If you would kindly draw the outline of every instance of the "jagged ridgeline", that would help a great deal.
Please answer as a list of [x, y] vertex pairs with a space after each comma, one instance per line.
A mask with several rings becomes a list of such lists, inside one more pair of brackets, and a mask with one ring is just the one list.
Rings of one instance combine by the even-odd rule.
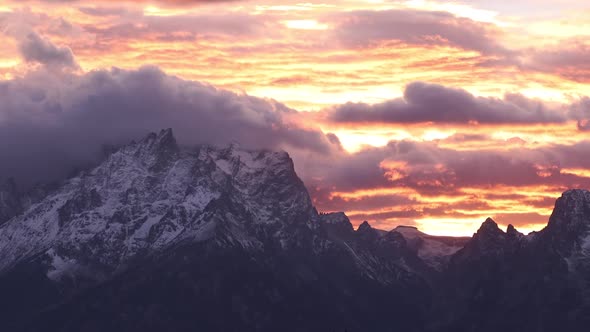
[[171, 130], [164, 130], [114, 151], [100, 166], [80, 173], [57, 186], [19, 194], [13, 181], [0, 186], [0, 325], [2, 331], [381, 331], [585, 331], [590, 322], [590, 234], [590, 193], [579, 190], [568, 191], [560, 198], [545, 230], [525, 236], [510, 226], [505, 233], [489, 218], [472, 238], [432, 237], [410, 227], [399, 227], [389, 232], [375, 229], [365, 222], [355, 231], [344, 213], [318, 214], [302, 181], [296, 175], [291, 158], [285, 152], [247, 151], [235, 145], [224, 147], [203, 146], [179, 148]]

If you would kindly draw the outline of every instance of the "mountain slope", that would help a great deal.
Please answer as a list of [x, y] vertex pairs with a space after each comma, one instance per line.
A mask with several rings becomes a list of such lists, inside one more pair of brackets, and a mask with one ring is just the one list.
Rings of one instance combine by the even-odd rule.
[[[247, 154], [232, 148], [216, 150], [205, 147], [193, 152], [180, 151], [169, 129], [157, 135], [153, 134], [142, 141], [125, 147], [112, 155], [100, 166], [69, 180], [58, 190], [54, 192], [0, 229], [0, 271], [9, 268], [17, 261], [44, 253], [52, 261], [49, 276], [53, 279], [65, 278], [70, 273], [82, 273], [82, 269], [95, 276], [112, 273], [134, 256], [164, 247], [186, 238], [205, 239], [212, 237], [216, 228], [221, 226], [206, 209], [208, 205], [225, 200], [239, 200], [244, 210], [235, 225], [225, 225], [237, 233], [226, 233], [229, 240], [252, 246], [258, 245], [255, 239], [233, 228], [244, 227], [246, 223], [276, 225], [282, 226], [310, 220], [311, 203], [303, 185], [293, 172], [290, 158], [284, 153], [265, 153]], [[280, 241], [282, 234], [277, 226], [275, 237]]]
[[486, 220], [470, 241], [453, 256], [440, 284], [440, 292], [437, 296], [433, 322], [430, 331], [465, 331], [469, 330], [488, 331], [551, 331], [556, 330], [585, 331], [590, 320], [588, 284], [584, 281], [590, 277], [590, 270], [584, 269], [577, 271], [572, 270], [573, 262], [588, 259], [584, 253], [582, 259], [576, 255], [584, 252], [576, 243], [582, 243], [586, 235], [582, 231], [590, 221], [590, 215], [586, 207], [590, 203], [588, 191], [572, 190], [564, 193], [557, 203], [547, 227], [541, 231], [525, 237], [510, 225], [505, 233], [490, 219]]
[[[16, 330], [26, 325], [26, 330], [85, 331], [103, 330], [120, 331], [160, 331], [173, 322], [175, 330], [192, 330], [198, 326], [215, 331], [240, 330], [310, 330], [312, 321], [319, 328], [378, 326], [378, 316], [394, 313], [399, 325], [411, 330], [420, 330], [416, 325], [429, 303], [430, 288], [419, 273], [423, 268], [421, 261], [409, 251], [397, 251], [406, 245], [401, 237], [386, 237], [377, 243], [367, 242], [342, 214], [319, 215], [312, 206], [307, 190], [295, 173], [292, 161], [285, 152], [245, 151], [236, 146], [221, 148], [206, 146], [187, 149], [178, 146], [169, 129], [115, 151], [99, 166], [73, 177], [0, 227], [0, 293], [0, 317]], [[288, 328], [283, 325], [289, 316], [292, 320]], [[146, 312], [153, 321], [146, 321]]]

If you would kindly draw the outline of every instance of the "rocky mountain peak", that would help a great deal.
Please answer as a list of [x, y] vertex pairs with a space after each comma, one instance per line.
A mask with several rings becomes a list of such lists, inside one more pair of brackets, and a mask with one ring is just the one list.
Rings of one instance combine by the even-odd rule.
[[412, 240], [412, 242], [421, 242], [425, 238], [430, 236], [420, 231], [417, 227], [413, 226], [400, 225], [395, 228], [394, 231], [398, 232], [403, 235], [406, 239], [407, 240]]
[[356, 231], [356, 235], [362, 240], [371, 242], [376, 241], [376, 240], [379, 236], [378, 231], [371, 226], [367, 221], [363, 221], [359, 226]]
[[459, 250], [455, 256], [452, 259], [455, 263], [478, 260], [484, 256], [497, 256], [502, 255], [505, 251], [509, 249], [507, 245], [507, 234], [499, 228], [496, 222], [491, 218], [487, 218], [482, 224], [478, 230], [468, 242], [463, 249]]
[[507, 227], [507, 229], [506, 233], [509, 238], [514, 238], [519, 239], [525, 236], [524, 235], [524, 234], [520, 232], [511, 224], [510, 223]]
[[175, 145], [176, 141], [173, 132], [174, 131], [170, 128], [166, 128], [168, 129], [163, 129], [158, 133], [153, 132], [147, 135], [143, 140], [144, 141], [150, 141], [155, 143], [159, 145], [164, 145], [171, 144]]
[[320, 213], [319, 218], [324, 228], [328, 230], [329, 234], [334, 235], [339, 237], [348, 238], [352, 236], [354, 232], [353, 227], [349, 219], [344, 212], [335, 212], [331, 213]]
[[357, 232], [365, 232], [369, 231], [373, 229], [371, 225], [367, 222], [369, 221], [363, 221], [359, 226], [357, 230]]
[[162, 130], [158, 133], [150, 133], [143, 139], [137, 143], [128, 145], [123, 149], [134, 154], [135, 156], [140, 158], [155, 170], [160, 170], [166, 167], [167, 163], [171, 162], [178, 154], [180, 150], [171, 128]]
[[580, 226], [590, 224], [590, 191], [579, 189], [572, 189], [563, 193], [561, 197], [557, 199], [554, 210], [550, 218], [548, 226], [551, 227], [564, 227], [573, 230], [577, 229]]
[[500, 229], [497, 223], [491, 218], [487, 218], [481, 225], [477, 232], [474, 234], [474, 238], [478, 238], [482, 239], [487, 238], [501, 237], [505, 236], [506, 233]]
[[582, 201], [589, 201], [590, 199], [590, 191], [586, 189], [570, 189], [563, 192], [561, 197], [567, 200]]
[[479, 229], [478, 228], [477, 234], [481, 234], [485, 233], [492, 234], [498, 234], [503, 233], [500, 229], [497, 224], [493, 219], [488, 217], [482, 224]]
[[561, 197], [557, 199], [554, 209], [550, 217], [547, 227], [541, 231], [538, 237], [545, 245], [549, 245], [560, 253], [565, 256], [569, 256], [580, 248], [584, 243], [588, 243], [586, 239], [590, 237], [590, 194], [589, 190], [573, 189], [563, 193]]
[[332, 224], [338, 224], [351, 225], [352, 228], [352, 226], [349, 219], [344, 212], [333, 212], [329, 213], [321, 213], [320, 215], [322, 219], [325, 223]]
[[507, 231], [506, 232], [507, 234], [511, 233], [518, 232], [515, 227], [511, 224], [510, 223], [507, 227]]

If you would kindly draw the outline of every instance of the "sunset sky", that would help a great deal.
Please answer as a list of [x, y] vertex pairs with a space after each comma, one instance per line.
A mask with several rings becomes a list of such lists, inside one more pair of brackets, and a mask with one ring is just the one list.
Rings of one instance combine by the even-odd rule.
[[413, 225], [430, 234], [471, 235], [488, 216], [505, 226], [511, 223], [524, 233], [543, 228], [558, 196], [568, 188], [590, 188], [590, 40], [590, 2], [575, 0], [449, 1], [382, 1], [378, 0], [266, 1], [163, 0], [155, 1], [2, 0], [0, 8], [0, 180], [13, 175], [24, 190], [39, 182], [59, 180], [72, 170], [95, 162], [104, 144], [120, 144], [161, 128], [172, 127], [182, 144], [228, 144], [235, 141], [247, 148], [281, 148], [289, 152], [319, 211], [345, 211], [356, 226], [365, 219], [378, 228], [390, 229], [398, 225]]

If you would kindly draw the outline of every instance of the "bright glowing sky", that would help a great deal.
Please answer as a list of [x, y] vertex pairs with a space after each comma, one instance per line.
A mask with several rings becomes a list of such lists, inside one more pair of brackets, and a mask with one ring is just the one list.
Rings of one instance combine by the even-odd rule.
[[[313, 136], [320, 132], [331, 145], [330, 151], [319, 154], [306, 148], [307, 138], [282, 146], [290, 152], [317, 205], [321, 211], [345, 210], [356, 225], [365, 220], [385, 229], [401, 224], [414, 224], [427, 233], [470, 235], [488, 215], [504, 226], [511, 223], [524, 232], [541, 228], [546, 222], [556, 197], [569, 187], [590, 187], [590, 121], [590, 46], [590, 4], [580, 1], [521, 0], [501, 1], [395, 1], [373, 0], [279, 1], [59, 1], [3, 1], [0, 5], [0, 81], [27, 89], [35, 73], [48, 73], [62, 84], [96, 71], [115, 67], [133, 71], [144, 65], [152, 65], [183, 80], [205, 82], [217, 88], [274, 100], [289, 107], [288, 128], [304, 128]], [[0, 124], [16, 117], [13, 110], [0, 107]], [[26, 121], [39, 121], [36, 114]]]

